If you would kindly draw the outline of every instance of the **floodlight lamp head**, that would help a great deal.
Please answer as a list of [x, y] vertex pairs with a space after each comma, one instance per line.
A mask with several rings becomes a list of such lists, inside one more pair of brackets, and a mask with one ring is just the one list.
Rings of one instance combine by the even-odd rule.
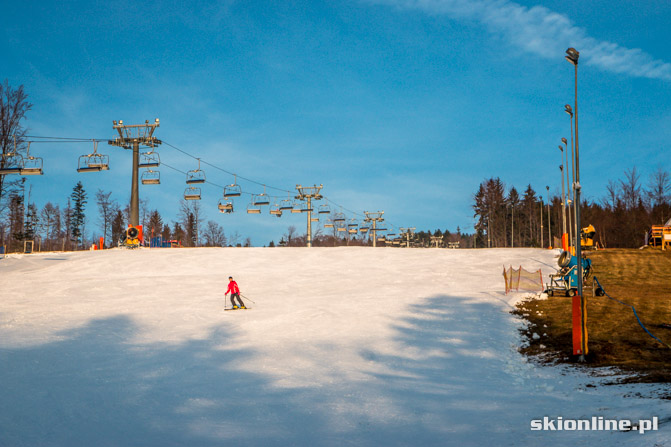
[[564, 142], [565, 146], [567, 143], [567, 139], [562, 137], [561, 140], [563, 144]]
[[119, 120], [119, 125], [123, 125], [123, 120]]
[[159, 118], [156, 118], [155, 121], [156, 124], [159, 124]]
[[574, 65], [577, 66], [579, 57], [579, 53], [576, 49], [571, 47], [566, 50], [566, 54], [565, 58]]
[[569, 104], [565, 105], [565, 112], [571, 116], [572, 118], [573, 114], [572, 108]]
[[116, 126], [117, 125], [117, 121], [115, 120], [113, 120], [113, 125]]

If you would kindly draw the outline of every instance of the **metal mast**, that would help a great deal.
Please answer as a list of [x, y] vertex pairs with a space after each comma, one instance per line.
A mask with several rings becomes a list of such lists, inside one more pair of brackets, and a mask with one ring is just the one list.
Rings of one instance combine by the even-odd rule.
[[380, 222], [380, 223], [384, 221], [383, 215], [385, 211], [371, 212], [364, 211], [366, 218], [363, 220], [366, 222], [372, 222], [372, 229], [370, 230], [373, 238], [373, 247], [376, 247], [377, 237], [377, 231], [382, 231], [377, 229], [377, 223]]
[[122, 120], [117, 121], [113, 121], [113, 128], [118, 131], [119, 137], [113, 140], [109, 140], [108, 144], [133, 151], [133, 159], [130, 210], [130, 225], [135, 226], [139, 226], [139, 149], [140, 145], [153, 148], [163, 143], [152, 135], [156, 127], [159, 127], [159, 120], [157, 117], [154, 123], [150, 124], [147, 119], [144, 124], [134, 125], [124, 125]]
[[416, 228], [414, 227], [410, 227], [412, 228], [400, 228], [401, 232], [402, 232], [401, 235], [406, 237], [406, 248], [410, 248], [410, 238], [413, 234], [414, 235]]
[[298, 194], [295, 198], [298, 200], [305, 200], [307, 203], [307, 235], [306, 237], [307, 247], [312, 247], [312, 228], [311, 230], [312, 222], [312, 205], [311, 203], [312, 199], [316, 200], [320, 200], [324, 197], [320, 194], [320, 190], [324, 187], [321, 183], [319, 186], [305, 187], [301, 185], [296, 185], [296, 187]]

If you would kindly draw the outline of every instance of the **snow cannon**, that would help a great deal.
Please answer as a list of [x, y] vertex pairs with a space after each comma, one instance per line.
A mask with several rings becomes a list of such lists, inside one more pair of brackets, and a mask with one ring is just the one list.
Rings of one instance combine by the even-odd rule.
[[[550, 283], [546, 292], [550, 296], [554, 296], [555, 292], [560, 292], [569, 297], [575, 296], [577, 292], [578, 282], [578, 258], [567, 251], [563, 251], [559, 257], [558, 262], [560, 269], [557, 273], [550, 275]], [[587, 279], [591, 273], [592, 265], [591, 260], [583, 257], [582, 259], [583, 281]]]

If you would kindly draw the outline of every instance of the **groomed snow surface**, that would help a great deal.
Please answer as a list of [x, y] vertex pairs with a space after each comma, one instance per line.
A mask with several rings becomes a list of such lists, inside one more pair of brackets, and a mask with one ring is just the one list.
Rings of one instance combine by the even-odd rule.
[[[336, 248], [150, 249], [16, 255], [0, 260], [0, 446], [521, 446], [590, 445], [671, 446], [668, 402], [655, 397], [663, 385], [600, 386], [603, 380], [567, 366], [543, 367], [528, 361], [516, 351], [523, 341], [518, 330], [524, 323], [509, 312], [523, 294], [504, 295], [503, 265], [554, 272], [557, 252], [529, 249], [460, 250]], [[545, 417], [571, 419], [660, 419], [659, 430], [645, 433], [610, 431], [531, 431], [531, 421]], [[229, 274], [237, 280], [251, 311], [223, 311], [231, 305], [223, 297]]]

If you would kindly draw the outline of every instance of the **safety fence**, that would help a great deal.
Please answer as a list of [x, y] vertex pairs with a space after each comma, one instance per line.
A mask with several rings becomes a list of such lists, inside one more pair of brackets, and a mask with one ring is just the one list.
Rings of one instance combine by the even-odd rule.
[[541, 269], [534, 272], [526, 270], [520, 266], [519, 269], [514, 269], [511, 265], [507, 270], [504, 265], [503, 269], [503, 273], [505, 284], [505, 293], [507, 294], [513, 291], [517, 292], [521, 291], [526, 292], [540, 292], [544, 289]]

